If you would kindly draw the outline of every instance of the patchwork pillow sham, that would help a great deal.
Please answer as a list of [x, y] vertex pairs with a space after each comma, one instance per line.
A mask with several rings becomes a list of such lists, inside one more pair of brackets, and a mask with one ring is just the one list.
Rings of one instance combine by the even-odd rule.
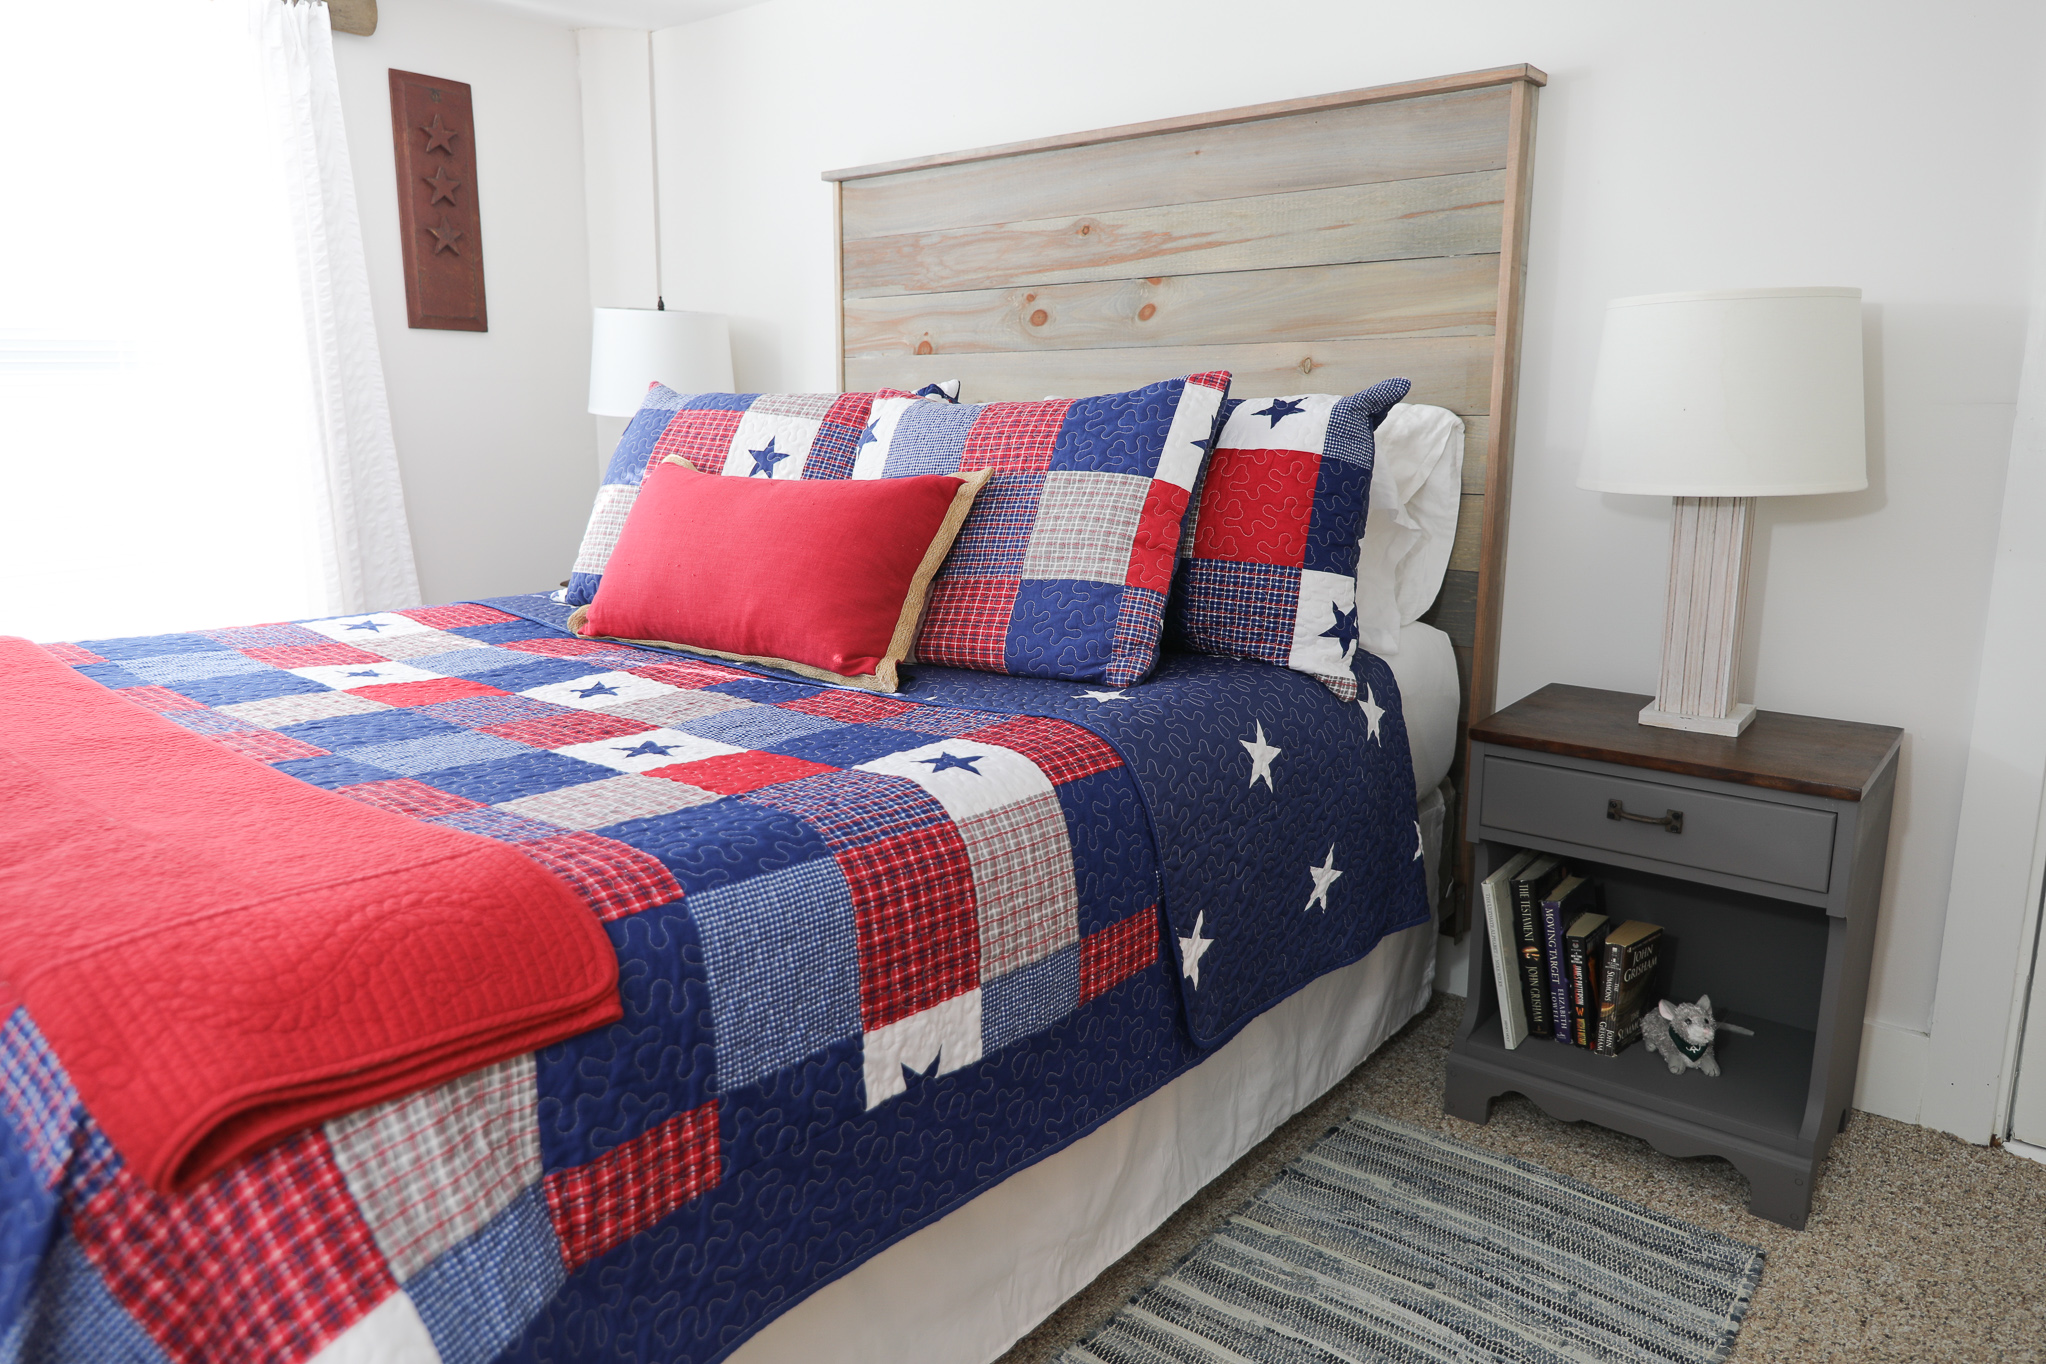
[[[563, 599], [571, 606], [590, 604], [646, 475], [666, 455], [679, 455], [702, 472], [782, 479], [843, 479], [851, 473], [854, 454], [877, 394], [706, 393], [683, 396], [656, 382], [616, 446], [597, 495]], [[919, 394], [946, 405], [957, 403], [957, 380], [928, 386]]]
[[1171, 637], [1193, 651], [1263, 661], [1312, 675], [1346, 701], [1358, 695], [1352, 664], [1359, 639], [1355, 573], [1369, 506], [1376, 428], [1409, 388], [1409, 381], [1395, 377], [1348, 397], [1324, 394], [1231, 400], [1223, 407], [1221, 431], [1181, 538]]
[[929, 587], [989, 475], [987, 471], [878, 481], [737, 479], [708, 475], [677, 455], [667, 455], [647, 474], [592, 602], [570, 613], [569, 628], [580, 635], [676, 648], [789, 670], [816, 679], [877, 691], [897, 690], [896, 666], [910, 653]]
[[1230, 375], [1217, 371], [1174, 378], [1129, 392], [1079, 399], [947, 406], [891, 396], [875, 400], [850, 473], [857, 480], [988, 470], [992, 474], [937, 578], [916, 647], [918, 660], [1012, 675], [1124, 685], [1140, 680], [1155, 664], [1181, 523], [1210, 445]]

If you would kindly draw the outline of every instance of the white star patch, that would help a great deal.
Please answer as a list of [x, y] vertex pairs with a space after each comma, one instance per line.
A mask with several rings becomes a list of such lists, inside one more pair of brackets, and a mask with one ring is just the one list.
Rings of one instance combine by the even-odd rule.
[[1199, 984], [1199, 963], [1201, 958], [1213, 944], [1213, 939], [1202, 937], [1204, 911], [1198, 914], [1191, 936], [1178, 938], [1182, 954], [1182, 974], [1191, 981], [1197, 990]]
[[1075, 695], [1075, 699], [1089, 699], [1101, 702], [1120, 701], [1129, 699], [1121, 689], [1116, 690], [1090, 690]]
[[1302, 911], [1313, 909], [1318, 901], [1325, 912], [1328, 908], [1327, 897], [1329, 887], [1344, 873], [1333, 867], [1333, 844], [1324, 862], [1320, 867], [1309, 866], [1308, 871], [1314, 882], [1314, 890]]
[[1358, 704], [1366, 717], [1369, 728], [1368, 737], [1373, 740], [1382, 743], [1380, 732], [1380, 722], [1386, 710], [1377, 704], [1368, 683], [1365, 688], [1365, 697]]
[[1261, 778], [1270, 790], [1274, 790], [1271, 767], [1272, 760], [1281, 754], [1284, 750], [1267, 744], [1262, 729], [1261, 722], [1256, 722], [1255, 739], [1239, 741], [1249, 754], [1252, 762], [1249, 785], [1254, 786]]

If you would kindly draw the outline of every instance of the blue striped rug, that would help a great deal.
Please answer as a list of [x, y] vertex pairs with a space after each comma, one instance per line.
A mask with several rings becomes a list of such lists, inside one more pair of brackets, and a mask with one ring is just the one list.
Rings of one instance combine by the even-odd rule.
[[1588, 1184], [1374, 1115], [1359, 1114], [1324, 1138], [1091, 1337], [1065, 1351], [1059, 1364], [1347, 1364], [1351, 1362], [1589, 1364], [1611, 1361], [1720, 1361], [1729, 1353], [1763, 1268], [1762, 1250], [1606, 1195]]

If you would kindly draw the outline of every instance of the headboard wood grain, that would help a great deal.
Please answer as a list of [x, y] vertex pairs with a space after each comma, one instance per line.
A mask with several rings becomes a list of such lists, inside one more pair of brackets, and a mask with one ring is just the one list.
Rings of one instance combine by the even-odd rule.
[[[841, 388], [868, 389], [960, 378], [967, 401], [1027, 400], [1118, 391], [1181, 373], [1228, 368], [1237, 396], [1359, 390], [1396, 373], [1413, 381], [1411, 400], [1449, 407], [1466, 420], [1463, 503], [1443, 594], [1427, 619], [1452, 636], [1466, 699], [1453, 778], [1461, 791], [1465, 728], [1494, 710], [1536, 95], [1545, 74], [1523, 65], [826, 172], [837, 193]], [[1468, 910], [1466, 856], [1447, 900], [1461, 932]]]

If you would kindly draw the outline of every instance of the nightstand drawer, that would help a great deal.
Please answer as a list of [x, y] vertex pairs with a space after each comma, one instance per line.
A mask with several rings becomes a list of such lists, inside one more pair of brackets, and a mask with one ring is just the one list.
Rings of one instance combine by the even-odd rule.
[[[1680, 866], [1718, 872], [1823, 894], [1829, 889], [1836, 817], [1832, 812], [1508, 758], [1490, 752], [1484, 756], [1480, 821], [1487, 828], [1618, 852]], [[1655, 824], [1612, 818], [1608, 811], [1616, 800], [1627, 814], [1661, 820], [1670, 812], [1681, 812], [1681, 833]]]

